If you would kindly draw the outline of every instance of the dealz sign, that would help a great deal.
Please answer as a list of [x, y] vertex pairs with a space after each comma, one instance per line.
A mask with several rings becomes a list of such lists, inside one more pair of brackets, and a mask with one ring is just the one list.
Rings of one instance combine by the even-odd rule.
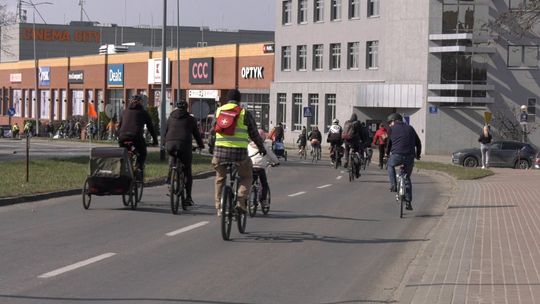
[[39, 76], [38, 74], [39, 84], [41, 86], [49, 86], [50, 84], [50, 67], [39, 67]]
[[112, 64], [108, 66], [108, 72], [107, 81], [109, 86], [114, 87], [123, 87], [124, 83], [124, 65], [122, 64]]
[[265, 78], [263, 76], [264, 67], [242, 67], [241, 72], [241, 77], [244, 79], [261, 79]]
[[189, 76], [189, 82], [192, 84], [213, 84], [213, 58], [211, 57], [209, 58], [193, 58], [189, 60], [189, 69], [190, 67]]

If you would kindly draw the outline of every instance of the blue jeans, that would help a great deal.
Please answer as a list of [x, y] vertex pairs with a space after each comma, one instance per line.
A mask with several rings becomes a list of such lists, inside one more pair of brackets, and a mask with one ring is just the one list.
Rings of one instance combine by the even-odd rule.
[[414, 154], [391, 154], [388, 160], [388, 174], [390, 182], [392, 187], [396, 188], [396, 177], [395, 166], [398, 166], [402, 164], [405, 166], [407, 180], [409, 181], [405, 183], [405, 191], [406, 189], [405, 199], [410, 202], [412, 199], [412, 188], [411, 175], [413, 170], [414, 164]]

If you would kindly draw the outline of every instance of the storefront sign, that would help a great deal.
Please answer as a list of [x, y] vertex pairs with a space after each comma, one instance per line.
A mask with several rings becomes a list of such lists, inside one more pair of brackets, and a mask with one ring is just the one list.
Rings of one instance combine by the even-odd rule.
[[[161, 84], [162, 82], [162, 70], [163, 70], [161, 57], [160, 59], [149, 59], [148, 62], [148, 84]], [[166, 84], [170, 84], [171, 73], [170, 72], [170, 66], [171, 66], [169, 58], [166, 58]]]
[[275, 51], [275, 45], [273, 44], [265, 44], [263, 47], [263, 53], [274, 53]]
[[49, 86], [50, 84], [50, 67], [39, 67], [39, 73], [38, 77], [39, 81], [39, 86]]
[[78, 71], [69, 71], [68, 76], [68, 83], [75, 84], [80, 84], [84, 83], [84, 71], [80, 70], [76, 70]]
[[244, 79], [261, 79], [265, 78], [263, 76], [264, 67], [242, 67], [241, 72], [241, 77]]
[[220, 96], [219, 95], [219, 90], [188, 90], [188, 94], [189, 98], [211, 99], [217, 100], [219, 100]]
[[196, 58], [194, 59], [190, 59], [189, 62], [190, 71], [189, 74], [189, 82], [192, 84], [213, 84], [213, 58]]
[[34, 40], [45, 41], [75, 42], [92, 43], [100, 43], [100, 31], [76, 31], [72, 33], [68, 30], [48, 29], [40, 29], [38, 28], [34, 30], [31, 28], [27, 28], [22, 31], [21, 35], [23, 40]]
[[123, 87], [124, 83], [124, 65], [122, 64], [113, 64], [108, 66], [108, 85], [112, 87]]
[[18, 83], [22, 82], [22, 73], [12, 73], [14, 74], [10, 74], [10, 82], [13, 83]]

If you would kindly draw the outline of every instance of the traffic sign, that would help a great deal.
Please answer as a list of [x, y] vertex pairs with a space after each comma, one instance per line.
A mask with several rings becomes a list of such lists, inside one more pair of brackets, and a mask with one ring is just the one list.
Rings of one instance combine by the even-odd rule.
[[429, 113], [432, 114], [437, 114], [438, 112], [438, 107], [436, 106], [429, 106]]
[[313, 117], [313, 112], [314, 112], [311, 106], [307, 106], [309, 107], [304, 107], [303, 110], [303, 116], [306, 117]]
[[14, 116], [16, 112], [14, 107], [10, 107], [8, 110], [8, 116], [12, 117], [13, 116]]

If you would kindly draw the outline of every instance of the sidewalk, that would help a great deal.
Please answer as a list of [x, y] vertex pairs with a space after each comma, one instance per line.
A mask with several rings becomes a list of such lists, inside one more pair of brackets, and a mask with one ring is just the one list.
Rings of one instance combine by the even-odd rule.
[[474, 181], [457, 181], [457, 187], [449, 203], [447, 211], [429, 237], [430, 241], [421, 249], [417, 257], [409, 267], [400, 291], [396, 295], [402, 303], [540, 303], [540, 171], [530, 170], [494, 169], [496, 175]]

